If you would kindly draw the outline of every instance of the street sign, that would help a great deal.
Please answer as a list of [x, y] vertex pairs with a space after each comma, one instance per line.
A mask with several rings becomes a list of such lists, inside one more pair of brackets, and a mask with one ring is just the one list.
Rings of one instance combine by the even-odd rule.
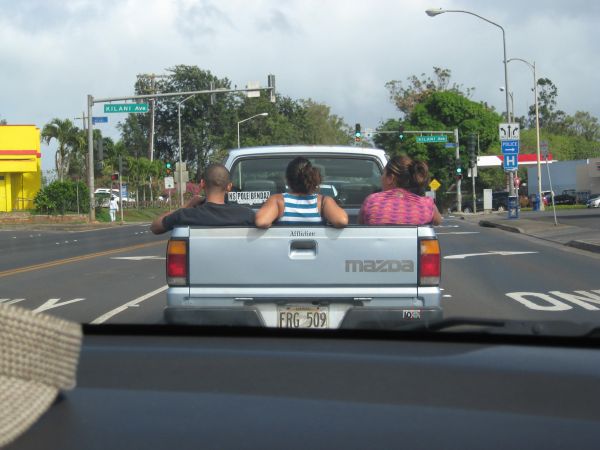
[[500, 123], [499, 126], [499, 137], [501, 141], [506, 140], [520, 140], [520, 125], [517, 123]]
[[92, 123], [93, 125], [99, 123], [108, 123], [108, 117], [106, 116], [102, 116], [94, 117], [93, 115], [92, 119]]
[[260, 97], [260, 83], [256, 81], [252, 81], [254, 82], [248, 82], [246, 86], [247, 89], [255, 89], [257, 90], [246, 91], [245, 95], [249, 98], [256, 97]]
[[121, 187], [121, 197], [124, 198], [128, 198], [128, 186], [125, 184], [124, 183]]
[[144, 113], [148, 112], [148, 103], [131, 103], [127, 104], [104, 104], [104, 113]]
[[518, 166], [518, 155], [514, 154], [507, 154], [509, 155], [504, 155], [504, 170], [506, 171], [510, 171], [517, 170]]
[[430, 190], [436, 191], [441, 185], [441, 184], [437, 179], [434, 179], [429, 183], [429, 187], [432, 189]]
[[505, 140], [501, 141], [501, 150], [503, 155], [518, 155], [519, 151], [519, 141], [517, 140]]
[[456, 144], [454, 143], [446, 143], [445, 146], [445, 148], [455, 148], [456, 146]]
[[165, 189], [174, 189], [175, 185], [174, 184], [174, 178], [172, 177], [165, 177], [164, 179]]
[[443, 143], [447, 142], [448, 138], [447, 135], [443, 134], [445, 135], [433, 135], [417, 136], [416, 138], [416, 142], [419, 143]]

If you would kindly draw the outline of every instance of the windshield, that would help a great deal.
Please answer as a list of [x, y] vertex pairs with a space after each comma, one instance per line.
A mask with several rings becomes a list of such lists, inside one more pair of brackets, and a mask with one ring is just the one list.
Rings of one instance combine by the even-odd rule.
[[[588, 5], [583, 9], [556, 2], [483, 2], [447, 0], [442, 10], [422, 2], [384, 1], [372, 7], [360, 2], [190, 0], [165, 2], [157, 0], [44, 2], [25, 0], [3, 3], [0, 54], [4, 65], [0, 106], [0, 302], [88, 324], [160, 324], [318, 329], [420, 329], [445, 320], [486, 325], [517, 321], [600, 326], [600, 102], [596, 93], [599, 7]], [[439, 324], [436, 334], [453, 331]]]

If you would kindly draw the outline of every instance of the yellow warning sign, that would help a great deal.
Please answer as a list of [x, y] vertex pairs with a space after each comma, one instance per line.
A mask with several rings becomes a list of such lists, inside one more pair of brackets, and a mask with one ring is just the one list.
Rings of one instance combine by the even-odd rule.
[[429, 183], [429, 187], [434, 191], [436, 191], [441, 185], [439, 181], [435, 179], [434, 179]]

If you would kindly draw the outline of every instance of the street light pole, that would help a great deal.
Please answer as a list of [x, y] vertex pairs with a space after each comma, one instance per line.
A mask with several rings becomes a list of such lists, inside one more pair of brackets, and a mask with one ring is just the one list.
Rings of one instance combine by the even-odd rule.
[[537, 189], [539, 201], [539, 208], [542, 212], [545, 208], [542, 199], [541, 167], [540, 133], [539, 122], [538, 96], [537, 83], [536, 66], [535, 61], [532, 63], [520, 58], [512, 58], [507, 61], [510, 62], [515, 60], [523, 62], [531, 68], [533, 73], [534, 91], [535, 112], [536, 130], [536, 149], [537, 171]]
[[263, 116], [268, 116], [268, 113], [264, 112], [265, 113], [260, 113], [250, 117], [237, 122], [237, 145], [238, 149], [241, 148], [240, 139], [240, 124], [244, 122], [248, 121], [256, 117]]
[[[503, 55], [505, 86], [504, 85], [505, 95], [506, 117], [508, 121], [510, 119], [509, 100], [509, 91], [507, 62], [506, 49], [506, 41], [504, 28], [498, 24], [488, 19], [470, 11], [462, 10], [429, 9], [425, 11], [428, 16], [433, 17], [447, 12], [468, 14], [476, 17], [497, 27], [502, 31], [503, 47]], [[509, 171], [509, 196], [515, 196], [514, 175], [514, 171]]]
[[178, 135], [179, 157], [179, 177], [178, 184], [180, 196], [180, 207], [183, 207], [183, 179], [182, 172], [183, 174], [182, 165], [182, 149], [181, 126], [181, 105], [186, 101], [195, 96], [197, 94], [192, 94], [182, 100], [178, 104]]

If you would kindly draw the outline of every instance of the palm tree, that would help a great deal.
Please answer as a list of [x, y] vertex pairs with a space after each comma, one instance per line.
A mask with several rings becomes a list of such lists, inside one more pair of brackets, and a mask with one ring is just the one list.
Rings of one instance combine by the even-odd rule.
[[78, 128], [68, 119], [63, 120], [55, 118], [45, 125], [41, 133], [42, 141], [48, 145], [53, 138], [58, 142], [58, 148], [55, 154], [55, 164], [57, 175], [60, 181], [63, 181], [65, 175], [67, 174], [69, 166], [69, 161], [72, 152], [76, 151], [79, 146], [78, 139]]

